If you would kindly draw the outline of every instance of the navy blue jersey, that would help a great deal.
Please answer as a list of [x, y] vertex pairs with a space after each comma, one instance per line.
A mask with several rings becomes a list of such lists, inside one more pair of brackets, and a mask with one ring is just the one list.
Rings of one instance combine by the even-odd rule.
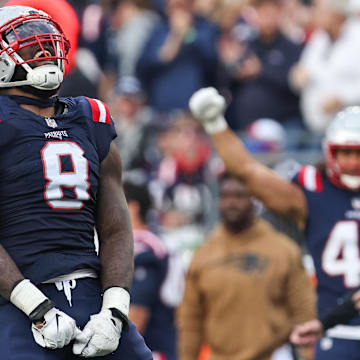
[[10, 96], [0, 96], [0, 241], [25, 276], [36, 283], [83, 268], [90, 268], [100, 271], [100, 263], [94, 248], [95, 209], [101, 161], [106, 157], [111, 141], [117, 136], [107, 107], [100, 101], [83, 97], [58, 99], [66, 105], [64, 113], [50, 119], [42, 117], [20, 107]]
[[176, 360], [176, 338], [174, 320], [174, 309], [166, 304], [161, 295], [161, 290], [168, 271], [168, 255], [164, 246], [161, 240], [153, 234], [148, 231], [140, 230], [134, 230], [134, 237], [135, 266], [134, 279], [131, 290], [131, 303], [145, 307], [150, 311], [150, 317], [143, 335], [146, 343], [154, 353], [159, 353], [159, 357], [169, 360]]
[[[314, 262], [317, 277], [318, 311], [320, 317], [330, 308], [336, 305], [338, 300], [348, 291], [360, 285], [360, 261], [359, 238], [360, 202], [360, 192], [347, 191], [332, 184], [326, 175], [321, 174], [314, 166], [304, 166], [296, 176], [294, 180], [301, 187], [307, 200], [308, 216], [305, 232], [306, 244]], [[360, 324], [360, 317], [356, 317], [350, 324]]]

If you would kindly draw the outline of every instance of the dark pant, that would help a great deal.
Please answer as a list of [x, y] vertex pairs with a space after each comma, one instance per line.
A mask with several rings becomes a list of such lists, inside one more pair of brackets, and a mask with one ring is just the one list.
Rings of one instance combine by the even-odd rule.
[[[0, 359], [13, 360], [77, 360], [85, 358], [76, 356], [72, 352], [72, 343], [62, 349], [51, 350], [42, 348], [34, 341], [31, 329], [31, 324], [26, 315], [10, 303], [0, 306]], [[88, 321], [91, 315], [99, 312], [102, 304], [100, 282], [96, 279], [85, 278], [76, 280], [76, 286], [72, 291], [72, 308], [69, 304], [63, 291], [58, 291], [55, 284], [42, 284], [39, 287], [48, 297], [56, 303], [56, 307], [63, 311], [75, 319], [78, 326], [82, 329]], [[134, 325], [130, 322], [128, 329], [123, 331], [121, 336], [119, 348], [113, 353], [103, 357], [98, 357], [99, 359], [110, 360], [152, 360], [152, 355], [141, 336], [136, 329]]]
[[317, 343], [315, 353], [315, 360], [360, 360], [360, 340], [354, 340], [342, 339], [336, 338], [324, 337]]

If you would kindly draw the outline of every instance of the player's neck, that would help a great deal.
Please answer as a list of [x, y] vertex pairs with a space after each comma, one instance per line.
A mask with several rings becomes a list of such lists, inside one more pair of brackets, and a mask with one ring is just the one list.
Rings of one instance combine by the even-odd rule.
[[[55, 112], [55, 110], [54, 106], [45, 107], [45, 108], [30, 104], [20, 104], [19, 106], [40, 116], [47, 117], [49, 118], [54, 116]], [[40, 98], [32, 94], [28, 93], [16, 88], [9, 88], [6, 93], [9, 95], [13, 95], [22, 96], [38, 100], [42, 100]]]

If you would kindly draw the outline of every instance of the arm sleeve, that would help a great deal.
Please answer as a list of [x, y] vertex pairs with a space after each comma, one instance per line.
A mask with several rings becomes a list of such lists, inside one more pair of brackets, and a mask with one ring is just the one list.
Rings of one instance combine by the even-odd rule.
[[177, 317], [177, 321], [179, 336], [179, 348], [180, 360], [193, 360], [197, 359], [201, 347], [203, 343], [203, 327], [204, 317], [202, 299], [201, 293], [198, 282], [198, 275], [194, 268], [194, 259], [186, 276], [186, 286], [183, 300], [178, 310]]
[[359, 315], [359, 312], [356, 310], [355, 305], [352, 299], [352, 295], [356, 292], [360, 290], [360, 287], [359, 287], [348, 293], [342, 298], [340, 300], [338, 305], [329, 310], [323, 317], [319, 319], [323, 326], [324, 332], [329, 329], [339, 324], [346, 324], [354, 317]]
[[315, 296], [315, 292], [311, 285], [310, 280], [303, 266], [302, 262], [300, 249], [296, 248], [294, 244], [290, 260], [289, 269], [289, 273], [287, 281], [287, 291], [288, 305], [290, 309], [290, 313], [292, 314], [292, 321], [293, 325], [299, 324], [310, 320], [316, 317]]

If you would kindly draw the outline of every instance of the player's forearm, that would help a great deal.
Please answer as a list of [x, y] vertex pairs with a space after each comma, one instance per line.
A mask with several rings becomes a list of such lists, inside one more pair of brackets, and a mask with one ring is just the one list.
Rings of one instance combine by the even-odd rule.
[[244, 183], [251, 193], [261, 201], [269, 209], [279, 214], [287, 217], [291, 219], [301, 228], [305, 217], [306, 209], [305, 199], [301, 191], [292, 184], [281, 178], [271, 169], [256, 160], [245, 148], [240, 140], [233, 131], [227, 129], [224, 131], [211, 134], [218, 153], [224, 162], [227, 170], [239, 178]]
[[102, 269], [101, 277], [103, 289], [115, 286], [129, 288], [132, 282], [133, 270], [133, 241], [131, 224], [127, 204], [122, 186], [122, 168], [121, 159], [115, 145], [112, 143], [109, 153], [101, 164], [100, 183], [98, 194], [96, 224], [99, 240], [99, 252]]
[[9, 300], [11, 292], [17, 283], [24, 279], [24, 277], [20, 271], [3, 246], [0, 245], [0, 275], [1, 273], [0, 280], [0, 295], [5, 298]]
[[123, 206], [119, 205], [115, 206], [107, 210], [104, 222], [101, 227], [99, 235], [100, 243], [100, 258], [102, 266], [102, 270], [101, 277], [103, 289], [104, 289], [114, 286], [118, 286], [126, 288], [130, 288], [132, 281], [134, 267], [133, 258], [133, 240], [130, 220], [125, 202]]
[[224, 162], [227, 170], [240, 178], [242, 181], [247, 182], [250, 174], [249, 171], [253, 167], [257, 165], [256, 161], [249, 154], [240, 140], [233, 131], [227, 129], [224, 131], [212, 134], [212, 138], [215, 145], [217, 151]]

